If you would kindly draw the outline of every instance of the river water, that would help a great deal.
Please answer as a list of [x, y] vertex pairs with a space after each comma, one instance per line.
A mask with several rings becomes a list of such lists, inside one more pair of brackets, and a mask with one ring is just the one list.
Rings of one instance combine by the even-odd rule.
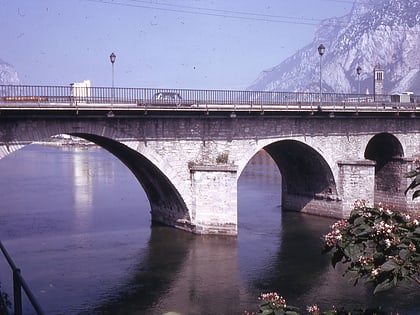
[[[321, 255], [321, 236], [326, 233], [334, 220], [281, 211], [281, 179], [276, 167], [263, 155], [259, 155], [249, 163], [238, 183], [238, 237], [200, 236], [160, 226], [151, 226], [148, 201], [140, 185], [126, 167], [106, 151], [96, 147], [83, 148], [31, 145], [0, 160], [0, 238], [10, 253], [46, 314], [143, 314], [160, 315], [166, 313], [184, 315], [242, 314], [245, 310], [256, 311], [258, 303], [257, 298], [261, 292], [276, 291], [285, 297], [288, 304], [298, 306], [304, 311], [307, 305], [318, 304], [324, 309], [339, 306], [354, 308], [380, 306], [401, 314], [420, 314], [420, 302], [416, 286], [408, 286], [372, 297], [372, 288], [361, 285], [354, 287], [347, 277], [342, 277], [343, 271], [331, 268], [328, 256]], [[2, 290], [11, 293], [11, 272], [4, 259], [0, 257], [0, 281]], [[24, 314], [33, 314], [31, 307], [24, 299]]]

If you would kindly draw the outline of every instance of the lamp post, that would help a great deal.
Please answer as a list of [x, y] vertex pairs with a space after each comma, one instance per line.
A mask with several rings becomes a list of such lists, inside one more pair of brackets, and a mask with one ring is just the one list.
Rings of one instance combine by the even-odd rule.
[[109, 113], [108, 111], [108, 117], [113, 117], [114, 115], [112, 111], [113, 107], [114, 99], [114, 65], [116, 58], [116, 56], [114, 52], [112, 52], [110, 56], [110, 60], [112, 65], [112, 89], [111, 98], [112, 96], [111, 103], [111, 109]]
[[320, 69], [320, 79], [319, 86], [320, 84], [319, 99], [320, 105], [322, 105], [322, 58], [325, 52], [325, 46], [322, 44], [320, 44], [318, 48], [318, 52], [320, 57], [320, 61], [319, 65]]
[[356, 69], [356, 71], [358, 78], [358, 101], [360, 104], [360, 76], [362, 69], [359, 65]]

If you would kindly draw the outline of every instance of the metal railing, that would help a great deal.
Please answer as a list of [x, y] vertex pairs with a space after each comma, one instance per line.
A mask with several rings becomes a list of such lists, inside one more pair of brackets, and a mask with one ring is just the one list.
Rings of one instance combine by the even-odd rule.
[[17, 268], [11, 257], [4, 246], [0, 240], [0, 248], [10, 267], [12, 271], [13, 279], [13, 301], [14, 315], [22, 315], [22, 288], [25, 293], [34, 309], [38, 315], [46, 314], [42, 310], [36, 299], [30, 290], [26, 282], [22, 276], [19, 268]]
[[116, 104], [143, 106], [164, 105], [191, 106], [225, 106], [272, 107], [280, 110], [291, 107], [298, 109], [309, 105], [312, 106], [333, 107], [337, 109], [370, 107], [379, 109], [390, 105], [399, 103], [411, 109], [416, 109], [420, 104], [420, 96], [412, 95], [401, 95], [400, 100], [394, 95], [365, 95], [338, 93], [326, 93], [296, 92], [245, 91], [233, 90], [204, 90], [182, 89], [136, 88], [84, 87], [60, 86], [4, 85], [0, 85], [0, 102], [4, 105], [22, 104], [26, 103], [71, 105], [80, 104]]

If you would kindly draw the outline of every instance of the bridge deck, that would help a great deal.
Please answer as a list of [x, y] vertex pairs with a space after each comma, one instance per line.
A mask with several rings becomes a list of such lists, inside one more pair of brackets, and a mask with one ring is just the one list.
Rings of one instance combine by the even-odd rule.
[[420, 111], [420, 96], [408, 94], [398, 95], [362, 95], [330, 93], [284, 92], [250, 91], [168, 89], [130, 88], [111, 88], [87, 87], [80, 90], [70, 86], [40, 86], [0, 85], [0, 110], [4, 113], [8, 112], [29, 111], [36, 113], [40, 111], [71, 112], [102, 112], [111, 110], [116, 113], [141, 112], [164, 112], [168, 113], [181, 112], [197, 113], [202, 112], [257, 112], [261, 113], [270, 112], [276, 113], [305, 112], [363, 113], [416, 113]]

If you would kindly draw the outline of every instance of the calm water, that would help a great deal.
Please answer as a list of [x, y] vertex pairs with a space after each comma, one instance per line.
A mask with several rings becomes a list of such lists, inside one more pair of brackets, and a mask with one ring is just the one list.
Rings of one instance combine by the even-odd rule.
[[[259, 292], [276, 291], [285, 297], [289, 304], [301, 307], [317, 303], [323, 307], [342, 306], [360, 307], [381, 305], [390, 310], [399, 310], [400, 314], [420, 314], [420, 301], [416, 287], [408, 287], [373, 297], [370, 289], [362, 286], [353, 287], [342, 275], [343, 271], [332, 269], [327, 256], [320, 255], [322, 244], [320, 237], [327, 232], [332, 220], [292, 213], [282, 213], [280, 203], [280, 176], [275, 168], [263, 158], [257, 159], [247, 167], [239, 182], [239, 237], [198, 236], [164, 227], [151, 227], [149, 206], [143, 190], [132, 174], [114, 157], [99, 148], [82, 149], [50, 147], [31, 145], [0, 161], [0, 236], [38, 300], [47, 314], [163, 314], [170, 312], [186, 315], [242, 314], [244, 310], [256, 310]], [[2, 289], [11, 292], [11, 273], [4, 260], [0, 257], [0, 278]], [[33, 314], [29, 305], [25, 305], [25, 314]]]

